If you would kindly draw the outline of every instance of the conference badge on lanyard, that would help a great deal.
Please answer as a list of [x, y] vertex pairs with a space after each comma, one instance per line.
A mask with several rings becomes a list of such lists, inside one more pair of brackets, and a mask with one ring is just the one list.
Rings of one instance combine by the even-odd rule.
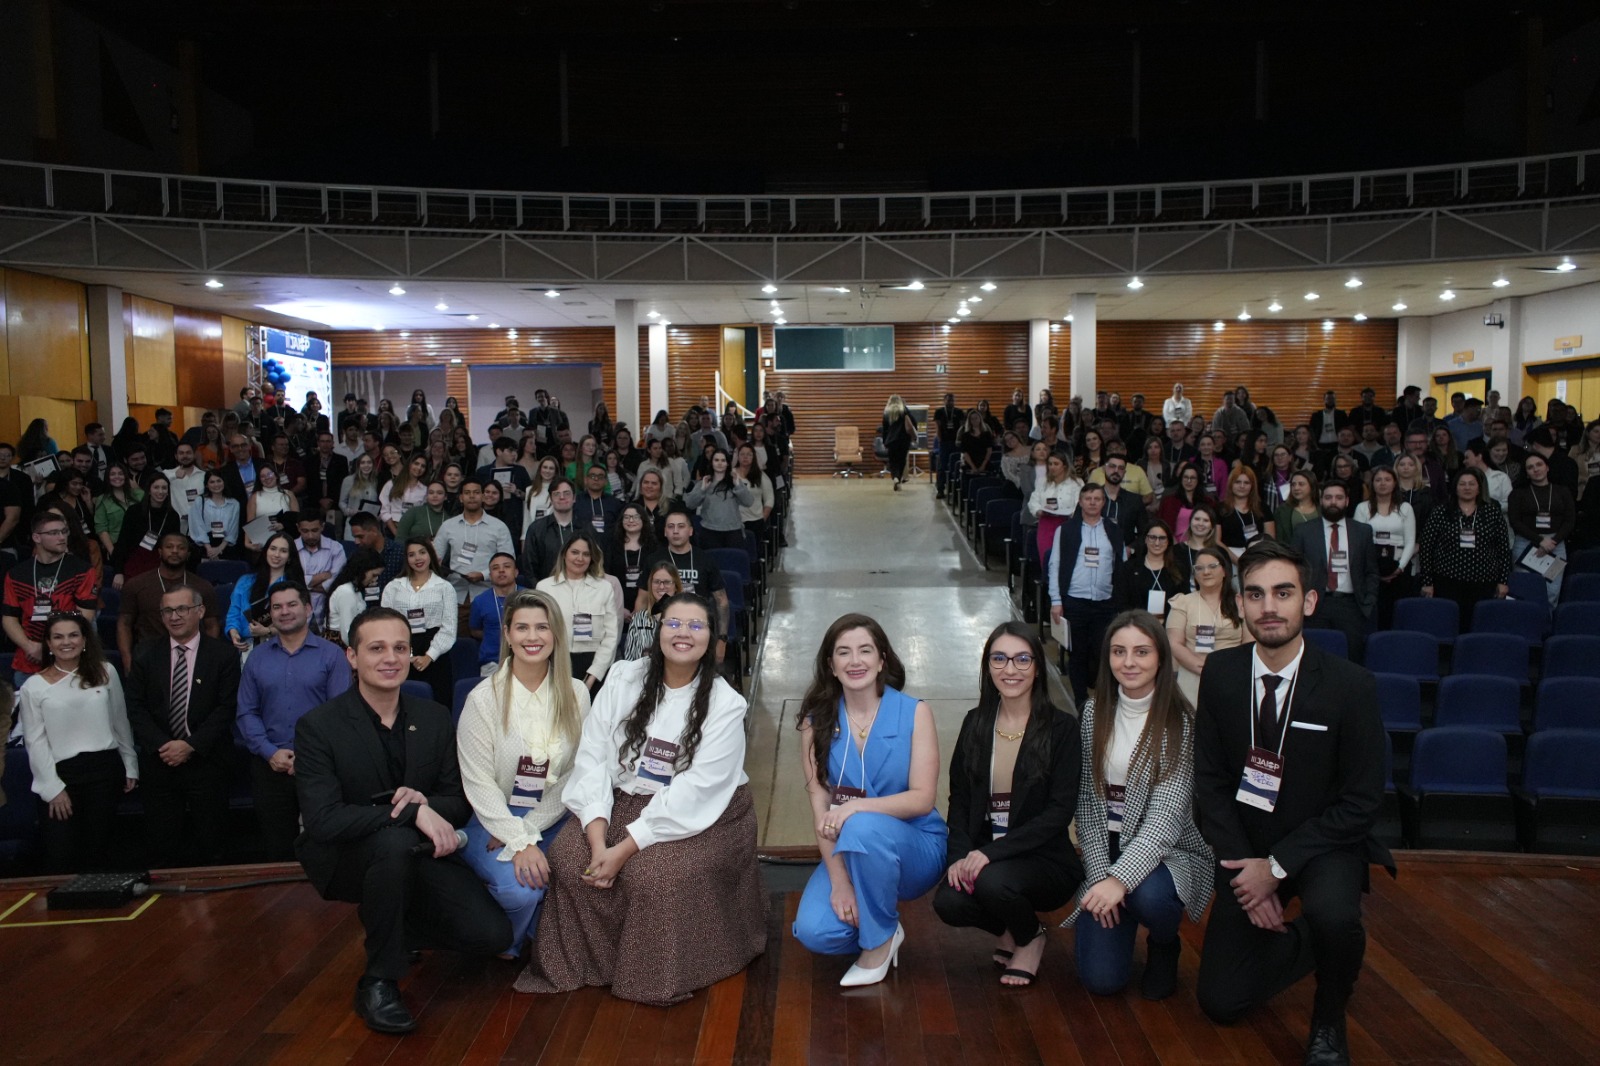
[[648, 737], [636, 769], [637, 786], [648, 792], [659, 793], [671, 784], [675, 771], [679, 750], [679, 744]]
[[1009, 821], [1011, 810], [1012, 792], [991, 794], [989, 804], [991, 833], [993, 838], [997, 839], [1006, 835], [1009, 829]]
[[1293, 693], [1292, 685], [1286, 694], [1282, 710], [1283, 719], [1279, 747], [1276, 751], [1258, 746], [1255, 733], [1256, 711], [1253, 679], [1252, 681], [1251, 719], [1252, 745], [1248, 751], [1236, 796], [1236, 801], [1270, 813], [1274, 811], [1281, 791], [1284, 763], [1282, 748], [1290, 729], [1290, 699]]
[[1126, 785], [1114, 785], [1108, 782], [1105, 786], [1106, 795], [1107, 817], [1106, 829], [1108, 833], [1120, 833], [1124, 818]]
[[519, 756], [518, 765], [514, 779], [512, 792], [508, 800], [508, 806], [526, 808], [534, 807], [542, 799], [548, 777], [550, 762], [548, 758], [537, 762], [529, 755]]

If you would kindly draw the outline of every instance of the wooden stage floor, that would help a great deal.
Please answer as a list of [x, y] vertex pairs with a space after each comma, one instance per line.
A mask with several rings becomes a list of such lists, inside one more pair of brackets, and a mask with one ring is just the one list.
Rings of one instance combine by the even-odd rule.
[[[1040, 983], [1029, 990], [1001, 990], [982, 934], [944, 929], [925, 900], [903, 905], [908, 938], [898, 974], [880, 986], [842, 995], [836, 984], [850, 959], [812, 957], [786, 935], [798, 894], [773, 892], [770, 950], [747, 971], [672, 1009], [637, 1007], [596, 988], [558, 997], [513, 994], [511, 964], [430, 953], [404, 986], [421, 1028], [405, 1040], [368, 1033], [349, 1005], [363, 955], [353, 906], [325, 903], [303, 882], [204, 895], [163, 894], [131, 919], [64, 924], [27, 924], [102, 915], [49, 912], [27, 886], [0, 883], [0, 1061], [35, 1064], [456, 1063], [1199, 1063], [1299, 1061], [1313, 989], [1307, 980], [1234, 1027], [1215, 1027], [1200, 1014], [1193, 993], [1201, 930], [1186, 923], [1181, 992], [1165, 1003], [1145, 1003], [1133, 991], [1104, 1000], [1088, 996], [1074, 978], [1069, 933], [1053, 929]], [[1366, 910], [1370, 945], [1350, 1017], [1355, 1061], [1561, 1064], [1600, 1061], [1600, 868], [1526, 856], [1453, 859], [1404, 857], [1398, 883], [1377, 872]]]

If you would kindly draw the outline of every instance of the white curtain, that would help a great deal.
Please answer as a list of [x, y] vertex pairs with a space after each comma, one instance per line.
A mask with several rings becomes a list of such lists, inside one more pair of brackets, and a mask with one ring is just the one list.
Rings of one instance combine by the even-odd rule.
[[336, 370], [333, 375], [333, 408], [341, 411], [343, 398], [347, 393], [354, 392], [358, 398], [367, 400], [369, 411], [376, 412], [379, 400], [384, 397], [385, 370]]

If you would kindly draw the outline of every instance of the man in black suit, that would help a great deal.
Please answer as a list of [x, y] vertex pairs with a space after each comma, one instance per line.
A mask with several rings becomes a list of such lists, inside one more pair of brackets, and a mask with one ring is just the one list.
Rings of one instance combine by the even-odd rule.
[[[234, 758], [232, 733], [240, 675], [239, 653], [223, 640], [200, 631], [206, 611], [200, 591], [191, 585], [174, 587], [160, 598], [160, 615], [166, 634], [136, 647], [125, 687], [126, 706], [139, 755], [146, 826], [154, 853], [160, 865], [184, 865], [197, 851], [200, 862], [217, 862], [221, 856]], [[184, 832], [186, 813], [193, 828], [192, 835]]]
[[462, 788], [450, 712], [440, 704], [401, 694], [411, 658], [410, 632], [405, 617], [390, 608], [376, 607], [363, 612], [351, 623], [346, 657], [357, 674], [354, 687], [303, 715], [296, 724], [294, 776], [304, 829], [294, 847], [309, 879], [324, 898], [357, 903], [366, 938], [366, 966], [355, 995], [355, 1011], [373, 1031], [408, 1033], [417, 1026], [397, 988], [410, 963], [409, 936], [415, 945], [485, 954], [514, 951], [510, 921], [473, 871], [452, 855], [465, 837], [457, 832], [473, 814]]
[[299, 498], [303, 510], [310, 511], [315, 504], [317, 516], [325, 520], [329, 512], [339, 510], [341, 485], [350, 472], [348, 460], [335, 452], [335, 439], [331, 433], [323, 432], [318, 435], [316, 452], [303, 463], [307, 487], [306, 493]]
[[1337, 629], [1345, 634], [1351, 660], [1364, 661], [1365, 641], [1375, 615], [1380, 581], [1377, 549], [1370, 525], [1350, 520], [1348, 491], [1344, 483], [1330, 482], [1322, 487], [1320, 501], [1321, 521], [1304, 523], [1293, 532], [1292, 544], [1307, 560], [1310, 567], [1310, 587], [1318, 592], [1313, 624], [1321, 628]]
[[1309, 421], [1313, 446], [1326, 450], [1331, 450], [1337, 442], [1337, 431], [1348, 424], [1348, 415], [1336, 407], [1336, 393], [1329, 389], [1325, 394], [1323, 408], [1311, 414]]
[[[1248, 548], [1240, 560], [1241, 612], [1255, 644], [1212, 653], [1201, 679], [1196, 724], [1196, 804], [1201, 832], [1217, 854], [1216, 898], [1206, 931], [1197, 989], [1201, 1009], [1214, 1021], [1227, 1024], [1313, 971], [1317, 984], [1305, 1062], [1317, 1066], [1349, 1063], [1344, 1013], [1362, 962], [1366, 942], [1359, 897], [1369, 888], [1368, 863], [1379, 862], [1393, 872], [1393, 858], [1371, 835], [1382, 797], [1386, 743], [1373, 674], [1304, 640], [1301, 629], [1319, 600], [1306, 557], [1277, 541], [1263, 540]], [[1298, 895], [1302, 915], [1285, 923], [1283, 905]]]
[[227, 443], [232, 460], [217, 468], [224, 481], [226, 495], [238, 502], [242, 513], [247, 509], [249, 497], [255, 492], [260, 464], [255, 460], [250, 440], [242, 433], [235, 433]]

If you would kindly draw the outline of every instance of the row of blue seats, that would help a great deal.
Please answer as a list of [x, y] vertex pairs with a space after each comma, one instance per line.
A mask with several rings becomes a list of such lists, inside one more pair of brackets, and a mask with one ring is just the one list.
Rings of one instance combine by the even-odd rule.
[[[1490, 730], [1509, 737], [1520, 737], [1524, 731], [1520, 685], [1510, 678], [1476, 673], [1459, 673], [1444, 677], [1439, 684], [1431, 715], [1425, 717], [1421, 683], [1413, 676], [1391, 673], [1376, 673], [1380, 711], [1386, 729], [1392, 733], [1417, 733], [1427, 727], [1465, 726]], [[1600, 731], [1600, 676], [1566, 676], [1543, 679], [1535, 692], [1530, 729], [1536, 733], [1554, 730]], [[1600, 783], [1600, 763], [1595, 770]]]
[[[1364, 665], [1374, 673], [1397, 674], [1415, 678], [1420, 682], [1435, 684], [1448, 673], [1486, 674], [1510, 678], [1523, 686], [1550, 677], [1600, 677], [1600, 636], [1576, 635], [1555, 635], [1535, 644], [1518, 635], [1499, 633], [1469, 633], [1456, 640], [1447, 663], [1454, 669], [1441, 671], [1441, 651], [1445, 647], [1429, 633], [1400, 629], [1377, 631], [1368, 636]], [[1347, 637], [1338, 630], [1307, 628], [1305, 637], [1331, 653], [1348, 657]], [[1537, 674], [1534, 669], [1534, 649], [1539, 650]]]

